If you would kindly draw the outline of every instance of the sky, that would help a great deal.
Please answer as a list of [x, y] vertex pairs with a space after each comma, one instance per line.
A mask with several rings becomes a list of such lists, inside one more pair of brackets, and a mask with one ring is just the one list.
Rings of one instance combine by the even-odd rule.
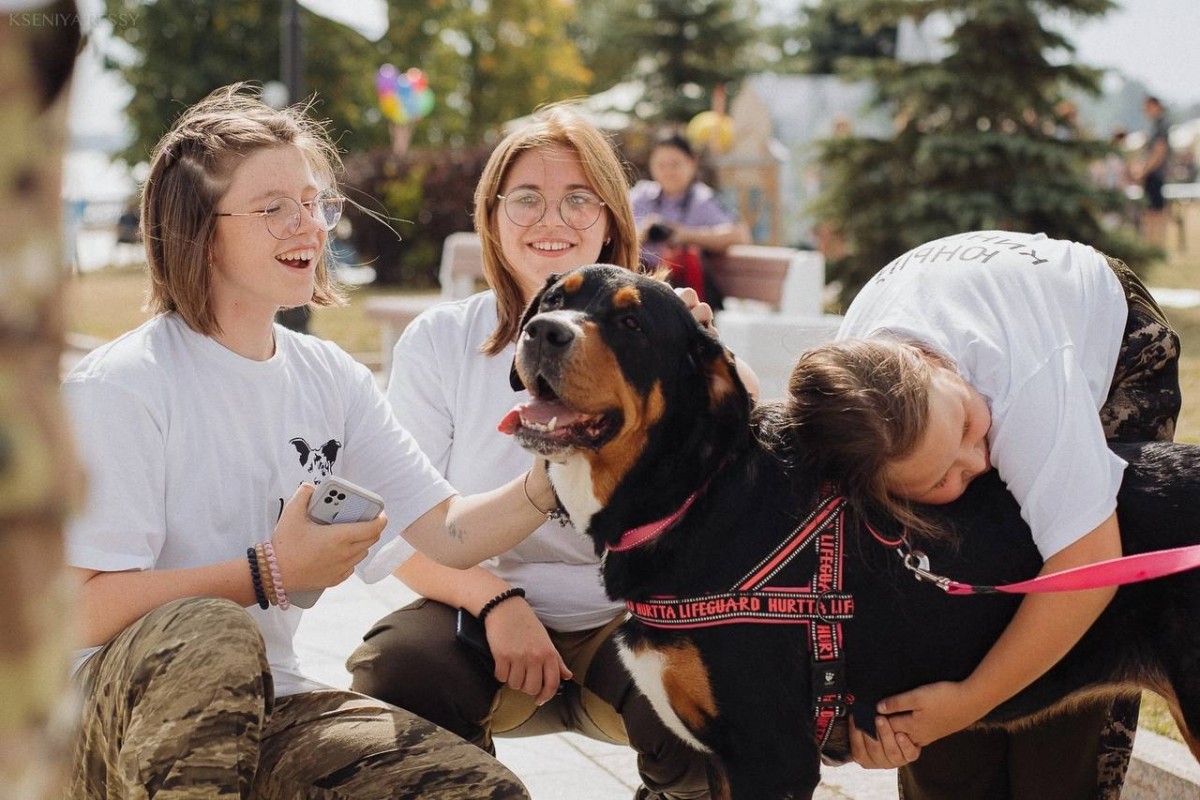
[[1120, 0], [1120, 7], [1098, 21], [1061, 29], [1076, 43], [1076, 60], [1089, 66], [1114, 67], [1143, 83], [1169, 106], [1200, 103], [1200, 0]]
[[[1116, 69], [1144, 84], [1170, 107], [1200, 103], [1200, 0], [1119, 0], [1120, 6], [1100, 20], [1080, 24], [1062, 23], [1061, 30], [1077, 45], [1076, 60], [1091, 66]], [[84, 52], [74, 86], [71, 125], [74, 133], [110, 135], [119, 133], [124, 125], [121, 110], [129, 91], [113, 75], [104, 73], [95, 54]], [[101, 0], [79, 0], [85, 22], [97, 19], [102, 12]], [[761, 0], [765, 6], [794, 7], [795, 0]]]

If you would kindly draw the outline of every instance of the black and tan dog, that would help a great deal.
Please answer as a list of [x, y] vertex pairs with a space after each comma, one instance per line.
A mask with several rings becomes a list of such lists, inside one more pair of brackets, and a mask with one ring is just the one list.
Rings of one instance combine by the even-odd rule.
[[[912, 578], [887, 531], [871, 531], [838, 514], [837, 500], [773, 438], [775, 409], [767, 405], [754, 412], [727, 350], [699, 325], [667, 286], [615, 267], [589, 266], [550, 280], [526, 313], [513, 372], [536, 399], [512, 412], [501, 426], [526, 448], [549, 459], [551, 480], [573, 522], [604, 554], [603, 577], [610, 596], [626, 600], [635, 616], [621, 628], [623, 659], [664, 720], [682, 737], [712, 755], [728, 783], [717, 792], [739, 800], [809, 798], [818, 782], [821, 756], [836, 763], [848, 758], [843, 712], [852, 700], [859, 726], [871, 729], [872, 707], [882, 697], [933, 681], [964, 679], [1013, 615], [1020, 598], [1008, 594], [954, 597]], [[1200, 758], [1200, 572], [1126, 586], [1082, 641], [1048, 674], [989, 716], [990, 723], [1019, 723], [1085, 696], [1148, 687], [1167, 698], [1194, 753]], [[1130, 462], [1118, 502], [1126, 553], [1188, 546], [1200, 540], [1200, 447], [1151, 443], [1117, 451]], [[1041, 564], [1016, 505], [993, 473], [976, 481], [960, 502], [941, 508], [939, 522], [959, 534], [955, 547], [925, 546], [934, 569], [961, 582], [994, 585], [1034, 576]]]

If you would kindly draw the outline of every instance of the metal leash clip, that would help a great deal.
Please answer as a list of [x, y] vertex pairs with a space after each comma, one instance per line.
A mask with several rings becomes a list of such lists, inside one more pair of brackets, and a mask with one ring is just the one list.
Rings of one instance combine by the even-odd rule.
[[901, 557], [905, 568], [912, 572], [916, 580], [932, 584], [946, 592], [951, 581], [947, 577], [938, 575], [930, 571], [931, 564], [927, 555], [918, 550], [912, 550], [908, 552], [898, 549], [897, 551]]

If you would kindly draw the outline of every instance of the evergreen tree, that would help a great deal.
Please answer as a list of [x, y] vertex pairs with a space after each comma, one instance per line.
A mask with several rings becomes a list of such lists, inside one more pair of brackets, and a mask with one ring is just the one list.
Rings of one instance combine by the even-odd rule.
[[646, 86], [640, 115], [646, 118], [686, 122], [697, 113], [711, 106], [711, 90], [717, 85], [737, 81], [751, 70], [756, 39], [758, 10], [756, 0], [613, 0], [592, 5], [582, 14], [573, 34], [585, 56], [585, 63], [598, 72], [597, 88], [605, 88], [621, 80], [638, 79]]
[[1107, 143], [1083, 140], [1061, 102], [1068, 91], [1098, 92], [1098, 72], [1063, 59], [1074, 51], [1069, 41], [1043, 24], [1045, 18], [1069, 14], [1076, 18], [1101, 15], [1113, 7], [1111, 0], [846, 0], [841, 6], [868, 30], [898, 24], [905, 15], [921, 20], [934, 13], [945, 13], [953, 30], [946, 39], [944, 57], [911, 64], [888, 59], [859, 60], [841, 70], [845, 76], [874, 81], [879, 102], [894, 115], [894, 132], [889, 138], [842, 137], [822, 143], [820, 161], [827, 187], [813, 210], [818, 217], [840, 228], [850, 253], [830, 271], [843, 285], [843, 302], [847, 302], [876, 271], [898, 255], [924, 241], [972, 229], [1000, 229], [1043, 232], [1050, 236], [1087, 242], [1136, 266], [1148, 253], [1128, 232], [1104, 230], [1100, 214], [1124, 201], [1117, 193], [1096, 188], [1088, 181], [1087, 164], [1106, 153]]
[[837, 62], [843, 58], [877, 58], [894, 57], [897, 31], [896, 25], [873, 26], [868, 31], [856, 20], [844, 16], [841, 10], [844, 5], [843, 0], [821, 0], [816, 5], [806, 11], [806, 19], [800, 31], [805, 44], [805, 72], [813, 74], [834, 74], [837, 70]]

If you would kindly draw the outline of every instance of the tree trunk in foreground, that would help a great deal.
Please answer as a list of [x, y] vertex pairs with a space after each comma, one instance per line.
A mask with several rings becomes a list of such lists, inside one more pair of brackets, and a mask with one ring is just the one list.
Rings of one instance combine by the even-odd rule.
[[68, 2], [26, 13], [4, 14], [9, 24], [0, 24], [0, 238], [0, 797], [33, 800], [60, 795], [73, 727], [74, 708], [67, 685], [68, 654], [76, 640], [71, 607], [73, 592], [64, 572], [62, 530], [65, 515], [81, 496], [82, 476], [75, 462], [59, 397], [59, 363], [63, 337], [62, 310], [63, 256], [60, 201], [63, 146], [66, 128], [66, 93], [64, 88], [78, 45], [78, 19]]

